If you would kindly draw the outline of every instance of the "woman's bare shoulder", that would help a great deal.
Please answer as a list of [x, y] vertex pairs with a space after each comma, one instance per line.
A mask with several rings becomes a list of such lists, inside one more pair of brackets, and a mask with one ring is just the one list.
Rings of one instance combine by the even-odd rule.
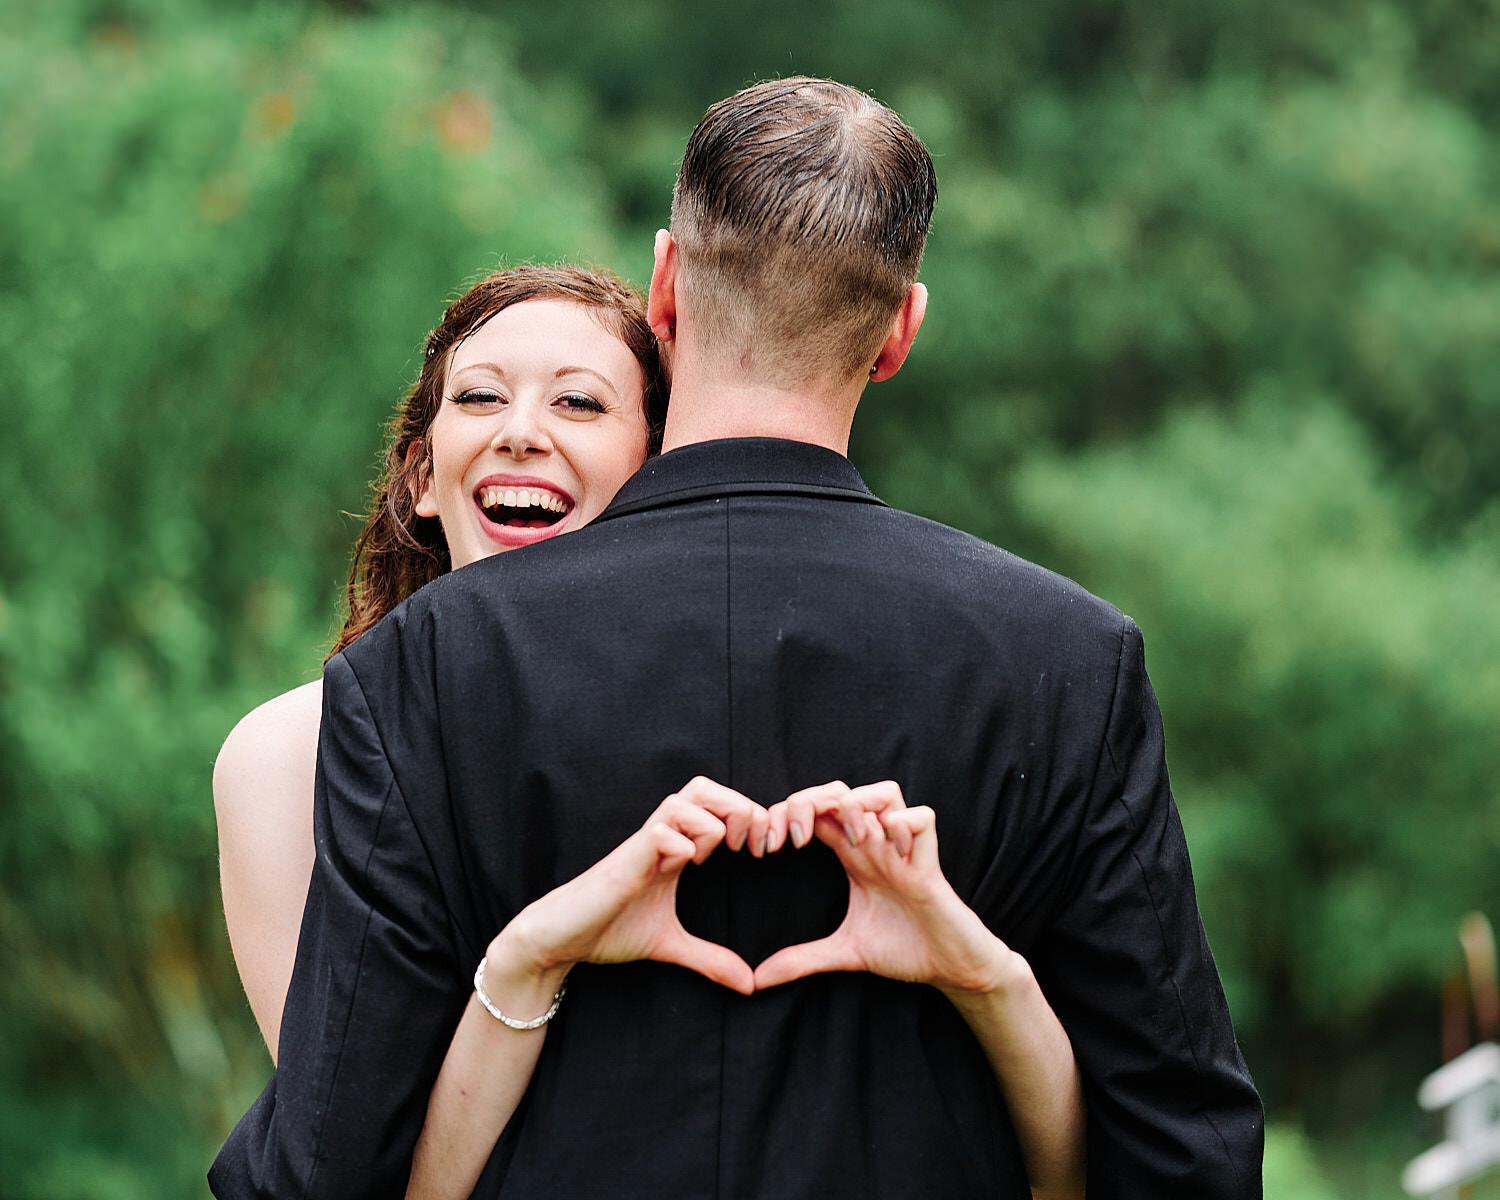
[[303, 903], [314, 861], [313, 807], [322, 686], [321, 679], [272, 698], [245, 715], [227, 736], [214, 765], [213, 792], [219, 844], [222, 897], [230, 944], [250, 1003], [274, 1059], [283, 1003], [290, 980]]
[[270, 699], [246, 714], [229, 733], [217, 757], [214, 770], [214, 794], [219, 803], [248, 789], [262, 795], [279, 784], [291, 783], [305, 787], [310, 798], [321, 715], [323, 685], [320, 678]]

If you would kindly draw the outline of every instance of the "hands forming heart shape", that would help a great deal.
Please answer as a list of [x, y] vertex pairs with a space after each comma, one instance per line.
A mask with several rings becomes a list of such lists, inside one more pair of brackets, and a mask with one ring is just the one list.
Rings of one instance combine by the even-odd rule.
[[[981, 992], [999, 986], [1011, 952], [958, 897], [940, 870], [933, 809], [907, 806], [898, 784], [889, 781], [853, 788], [836, 781], [800, 791], [767, 809], [728, 787], [700, 777], [664, 800], [643, 827], [593, 867], [522, 910], [492, 944], [490, 963], [508, 948], [537, 976], [558, 977], [578, 962], [613, 963], [647, 959], [681, 965], [743, 994], [825, 971], [864, 971], [895, 979], [933, 984], [953, 994]], [[815, 839], [831, 847], [849, 878], [849, 905], [841, 925], [827, 937], [782, 948], [753, 969], [730, 948], [688, 933], [677, 916], [676, 897], [679, 879], [689, 863], [702, 863], [721, 846], [760, 858], [789, 846], [804, 847]]]

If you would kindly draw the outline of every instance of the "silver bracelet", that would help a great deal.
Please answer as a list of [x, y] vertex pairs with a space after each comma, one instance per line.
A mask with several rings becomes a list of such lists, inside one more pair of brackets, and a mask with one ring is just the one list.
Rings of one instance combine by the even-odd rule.
[[486, 1010], [495, 1018], [511, 1029], [523, 1031], [534, 1030], [549, 1022], [558, 1012], [566, 990], [566, 978], [562, 983], [547, 1011], [535, 1019], [524, 1021], [508, 1016], [497, 1007], [485, 991], [483, 977], [487, 961], [487, 956], [479, 962], [474, 978], [474, 986], [477, 998]]

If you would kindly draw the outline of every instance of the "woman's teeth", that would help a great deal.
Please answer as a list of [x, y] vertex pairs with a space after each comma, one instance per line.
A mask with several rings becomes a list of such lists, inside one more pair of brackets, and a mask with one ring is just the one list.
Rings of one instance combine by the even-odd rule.
[[479, 490], [479, 503], [485, 508], [505, 507], [514, 509], [539, 508], [562, 515], [568, 511], [568, 503], [560, 496], [552, 492], [536, 489], [489, 486]]
[[536, 528], [553, 525], [564, 517], [571, 507], [570, 502], [556, 493], [542, 489], [488, 486], [478, 490], [477, 498], [487, 518], [497, 524]]

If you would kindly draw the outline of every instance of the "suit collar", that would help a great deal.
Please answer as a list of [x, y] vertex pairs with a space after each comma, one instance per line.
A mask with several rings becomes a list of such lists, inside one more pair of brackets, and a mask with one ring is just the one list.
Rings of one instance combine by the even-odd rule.
[[684, 446], [649, 460], [624, 486], [595, 523], [632, 512], [709, 497], [753, 493], [797, 494], [883, 505], [872, 493], [847, 458], [825, 447], [783, 439], [743, 438], [707, 441]]

